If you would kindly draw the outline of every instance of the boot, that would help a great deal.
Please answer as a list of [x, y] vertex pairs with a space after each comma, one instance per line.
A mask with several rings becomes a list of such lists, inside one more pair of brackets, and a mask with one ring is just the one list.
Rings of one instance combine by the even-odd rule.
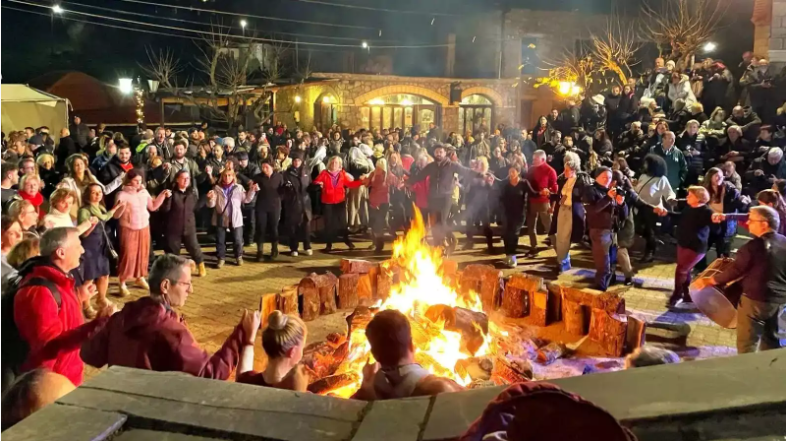
[[243, 266], [244, 262], [243, 257], [241, 256], [236, 259], [236, 265], [239, 266]]
[[491, 236], [487, 236], [487, 250], [489, 254], [494, 254], [494, 248], [493, 239]]
[[325, 253], [329, 253], [332, 252], [332, 243], [328, 243], [325, 248], [324, 251]]
[[198, 264], [198, 276], [201, 277], [206, 277], [207, 273], [206, 272], [206, 268], [204, 262]]
[[375, 241], [375, 252], [379, 253], [383, 251], [384, 249], [384, 239], [380, 238], [377, 238]]
[[347, 240], [345, 243], [349, 250], [354, 250], [356, 248], [354, 244], [351, 240]]
[[220, 269], [224, 267], [225, 263], [225, 259], [219, 259], [217, 263], [217, 268]]
[[264, 258], [264, 244], [262, 243], [257, 243], [257, 248], [256, 259], [258, 262], [262, 262]]
[[278, 244], [278, 242], [272, 242], [271, 251], [271, 260], [276, 260], [279, 255]]

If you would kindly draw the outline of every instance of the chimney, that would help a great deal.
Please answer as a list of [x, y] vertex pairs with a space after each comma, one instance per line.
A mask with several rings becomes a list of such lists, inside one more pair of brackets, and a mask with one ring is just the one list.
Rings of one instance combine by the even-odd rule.
[[449, 78], [454, 76], [455, 58], [455, 50], [456, 34], [450, 33], [448, 37], [446, 56], [445, 76]]

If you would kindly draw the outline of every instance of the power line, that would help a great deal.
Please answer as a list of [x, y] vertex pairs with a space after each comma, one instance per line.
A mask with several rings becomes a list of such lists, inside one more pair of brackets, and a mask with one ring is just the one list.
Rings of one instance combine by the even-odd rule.
[[414, 14], [428, 16], [462, 17], [461, 15], [448, 13], [405, 10], [399, 10], [366, 6], [330, 2], [322, 0], [293, 0], [299, 2], [317, 4], [329, 6], [346, 8], [364, 10], [386, 12], [391, 13]]
[[[194, 24], [198, 25], [232, 29], [232, 25], [213, 24], [195, 20], [191, 20], [172, 17], [117, 9], [109, 8], [70, 1], [61, 1], [60, 4], [67, 4], [121, 14], [173, 21], [190, 24]], [[357, 41], [360, 39], [354, 37], [343, 37], [323, 35], [295, 33], [271, 31], [270, 35], [289, 35], [299, 37], [313, 37], [327, 39]], [[373, 40], [379, 42], [398, 42], [398, 40]]]
[[[336, 47], [358, 49], [357, 45], [300, 41], [285, 40], [257, 37], [247, 37], [240, 35], [227, 33], [225, 34], [171, 26], [107, 16], [72, 10], [67, 10], [66, 13], [72, 13], [100, 19], [111, 20], [127, 23], [171, 30], [202, 35], [206, 35], [224, 37], [230, 37], [250, 41], [254, 41], [324, 47]], [[410, 49], [433, 48], [446, 47], [450, 44], [426, 44], [422, 45], [375, 45], [374, 48], [379, 49]], [[50, 9], [50, 6], [33, 3], [21, 0], [7, 0], [7, 1], [41, 8]], [[120, 0], [123, 1], [138, 1], [136, 0]]]
[[[157, 35], [182, 38], [193, 40], [196, 38], [192, 36], [175, 34], [155, 31], [146, 29], [134, 28], [87, 20], [70, 17], [58, 16], [58, 19], [92, 25], [99, 26], [121, 30]], [[5, 5], [0, 5], [3, 8], [20, 12], [47, 17], [51, 17], [51, 13], [33, 11]], [[309, 48], [308, 51], [319, 52], [343, 52], [343, 50], [319, 49], [313, 49]]]
[[278, 21], [314, 25], [355, 29], [378, 31], [378, 28], [362, 26], [320, 22], [282, 18], [278, 17], [265, 16], [249, 14], [243, 14], [226, 11], [199, 8], [188, 6], [170, 5], [138, 0], [119, 0], [126, 2], [178, 9], [183, 9], [193, 11], [236, 16], [254, 18], [265, 20]]

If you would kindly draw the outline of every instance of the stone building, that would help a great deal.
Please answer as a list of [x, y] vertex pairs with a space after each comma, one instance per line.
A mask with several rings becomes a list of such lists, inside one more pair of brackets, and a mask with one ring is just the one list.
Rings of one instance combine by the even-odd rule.
[[754, 6], [752, 21], [755, 26], [754, 41], [754, 53], [759, 56], [768, 58], [770, 62], [774, 63], [780, 66], [786, 65], [786, 0], [756, 0]]

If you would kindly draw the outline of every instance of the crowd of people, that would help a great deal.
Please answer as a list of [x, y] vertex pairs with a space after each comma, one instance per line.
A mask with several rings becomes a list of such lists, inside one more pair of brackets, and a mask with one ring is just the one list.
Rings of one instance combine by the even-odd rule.
[[[301, 320], [277, 313], [261, 338], [270, 362], [265, 372], [252, 372], [253, 344], [259, 324], [259, 314], [246, 314], [220, 350], [211, 356], [198, 348], [174, 307], [181, 306], [192, 291], [190, 261], [178, 257], [184, 245], [199, 277], [207, 276], [206, 262], [197, 232], [205, 231], [216, 249], [216, 269], [224, 267], [230, 242], [235, 265], [244, 265], [244, 244], [255, 243], [257, 261], [278, 259], [282, 237], [292, 257], [313, 255], [312, 239], [321, 239], [328, 254], [339, 240], [353, 250], [352, 236], [367, 234], [377, 252], [410, 225], [416, 207], [427, 220], [434, 245], [451, 254], [458, 244], [455, 231], [466, 233], [463, 249], [474, 249], [474, 236], [483, 234], [488, 252], [496, 255], [497, 235], [503, 243], [505, 265], [516, 267], [521, 231], [528, 237], [530, 258], [549, 248], [556, 250], [555, 272], [571, 270], [571, 246], [590, 247], [595, 269], [594, 287], [604, 290], [616, 282], [618, 264], [625, 284], [632, 284], [636, 265], [652, 263], [662, 242], [677, 244], [675, 284], [669, 306], [690, 301], [691, 272], [706, 267], [707, 251], [714, 246], [717, 256], [729, 257], [739, 224], [745, 224], [754, 237], [740, 251], [733, 275], [745, 277], [756, 266], [759, 280], [747, 283], [737, 349], [742, 352], [779, 346], [786, 330], [786, 163], [786, 114], [771, 89], [776, 81], [766, 60], [746, 56], [743, 77], [735, 79], [721, 61], [706, 60], [681, 73], [672, 61], [656, 60], [654, 71], [603, 93], [565, 99], [564, 107], [541, 116], [533, 129], [479, 125], [474, 132], [446, 134], [434, 123], [427, 128], [354, 129], [338, 126], [307, 132], [278, 123], [251, 128], [231, 127], [223, 137], [206, 123], [180, 132], [162, 126], [152, 130], [142, 124], [130, 139], [99, 124], [90, 128], [78, 118], [55, 139], [44, 126], [3, 135], [2, 170], [2, 256], [4, 292], [14, 292], [10, 320], [2, 320], [23, 343], [8, 375], [45, 367], [80, 385], [84, 362], [96, 366], [116, 364], [156, 370], [178, 370], [205, 377], [227, 379], [238, 365], [238, 381], [303, 389], [303, 370], [297, 368], [307, 333]], [[359, 396], [384, 398], [456, 389], [455, 383], [434, 378], [412, 361], [411, 338], [404, 329], [406, 318], [387, 311], [376, 316], [367, 331], [378, 366], [370, 366]], [[126, 304], [119, 314], [108, 297], [109, 278], [117, 276], [119, 297], [129, 296], [128, 282], [149, 290], [151, 296]], [[631, 255], [637, 235], [643, 238], [642, 258], [635, 266]], [[729, 282], [735, 278], [725, 274], [702, 284]], [[156, 248], [166, 252], [151, 266]], [[538, 226], [548, 237], [540, 244]]]

